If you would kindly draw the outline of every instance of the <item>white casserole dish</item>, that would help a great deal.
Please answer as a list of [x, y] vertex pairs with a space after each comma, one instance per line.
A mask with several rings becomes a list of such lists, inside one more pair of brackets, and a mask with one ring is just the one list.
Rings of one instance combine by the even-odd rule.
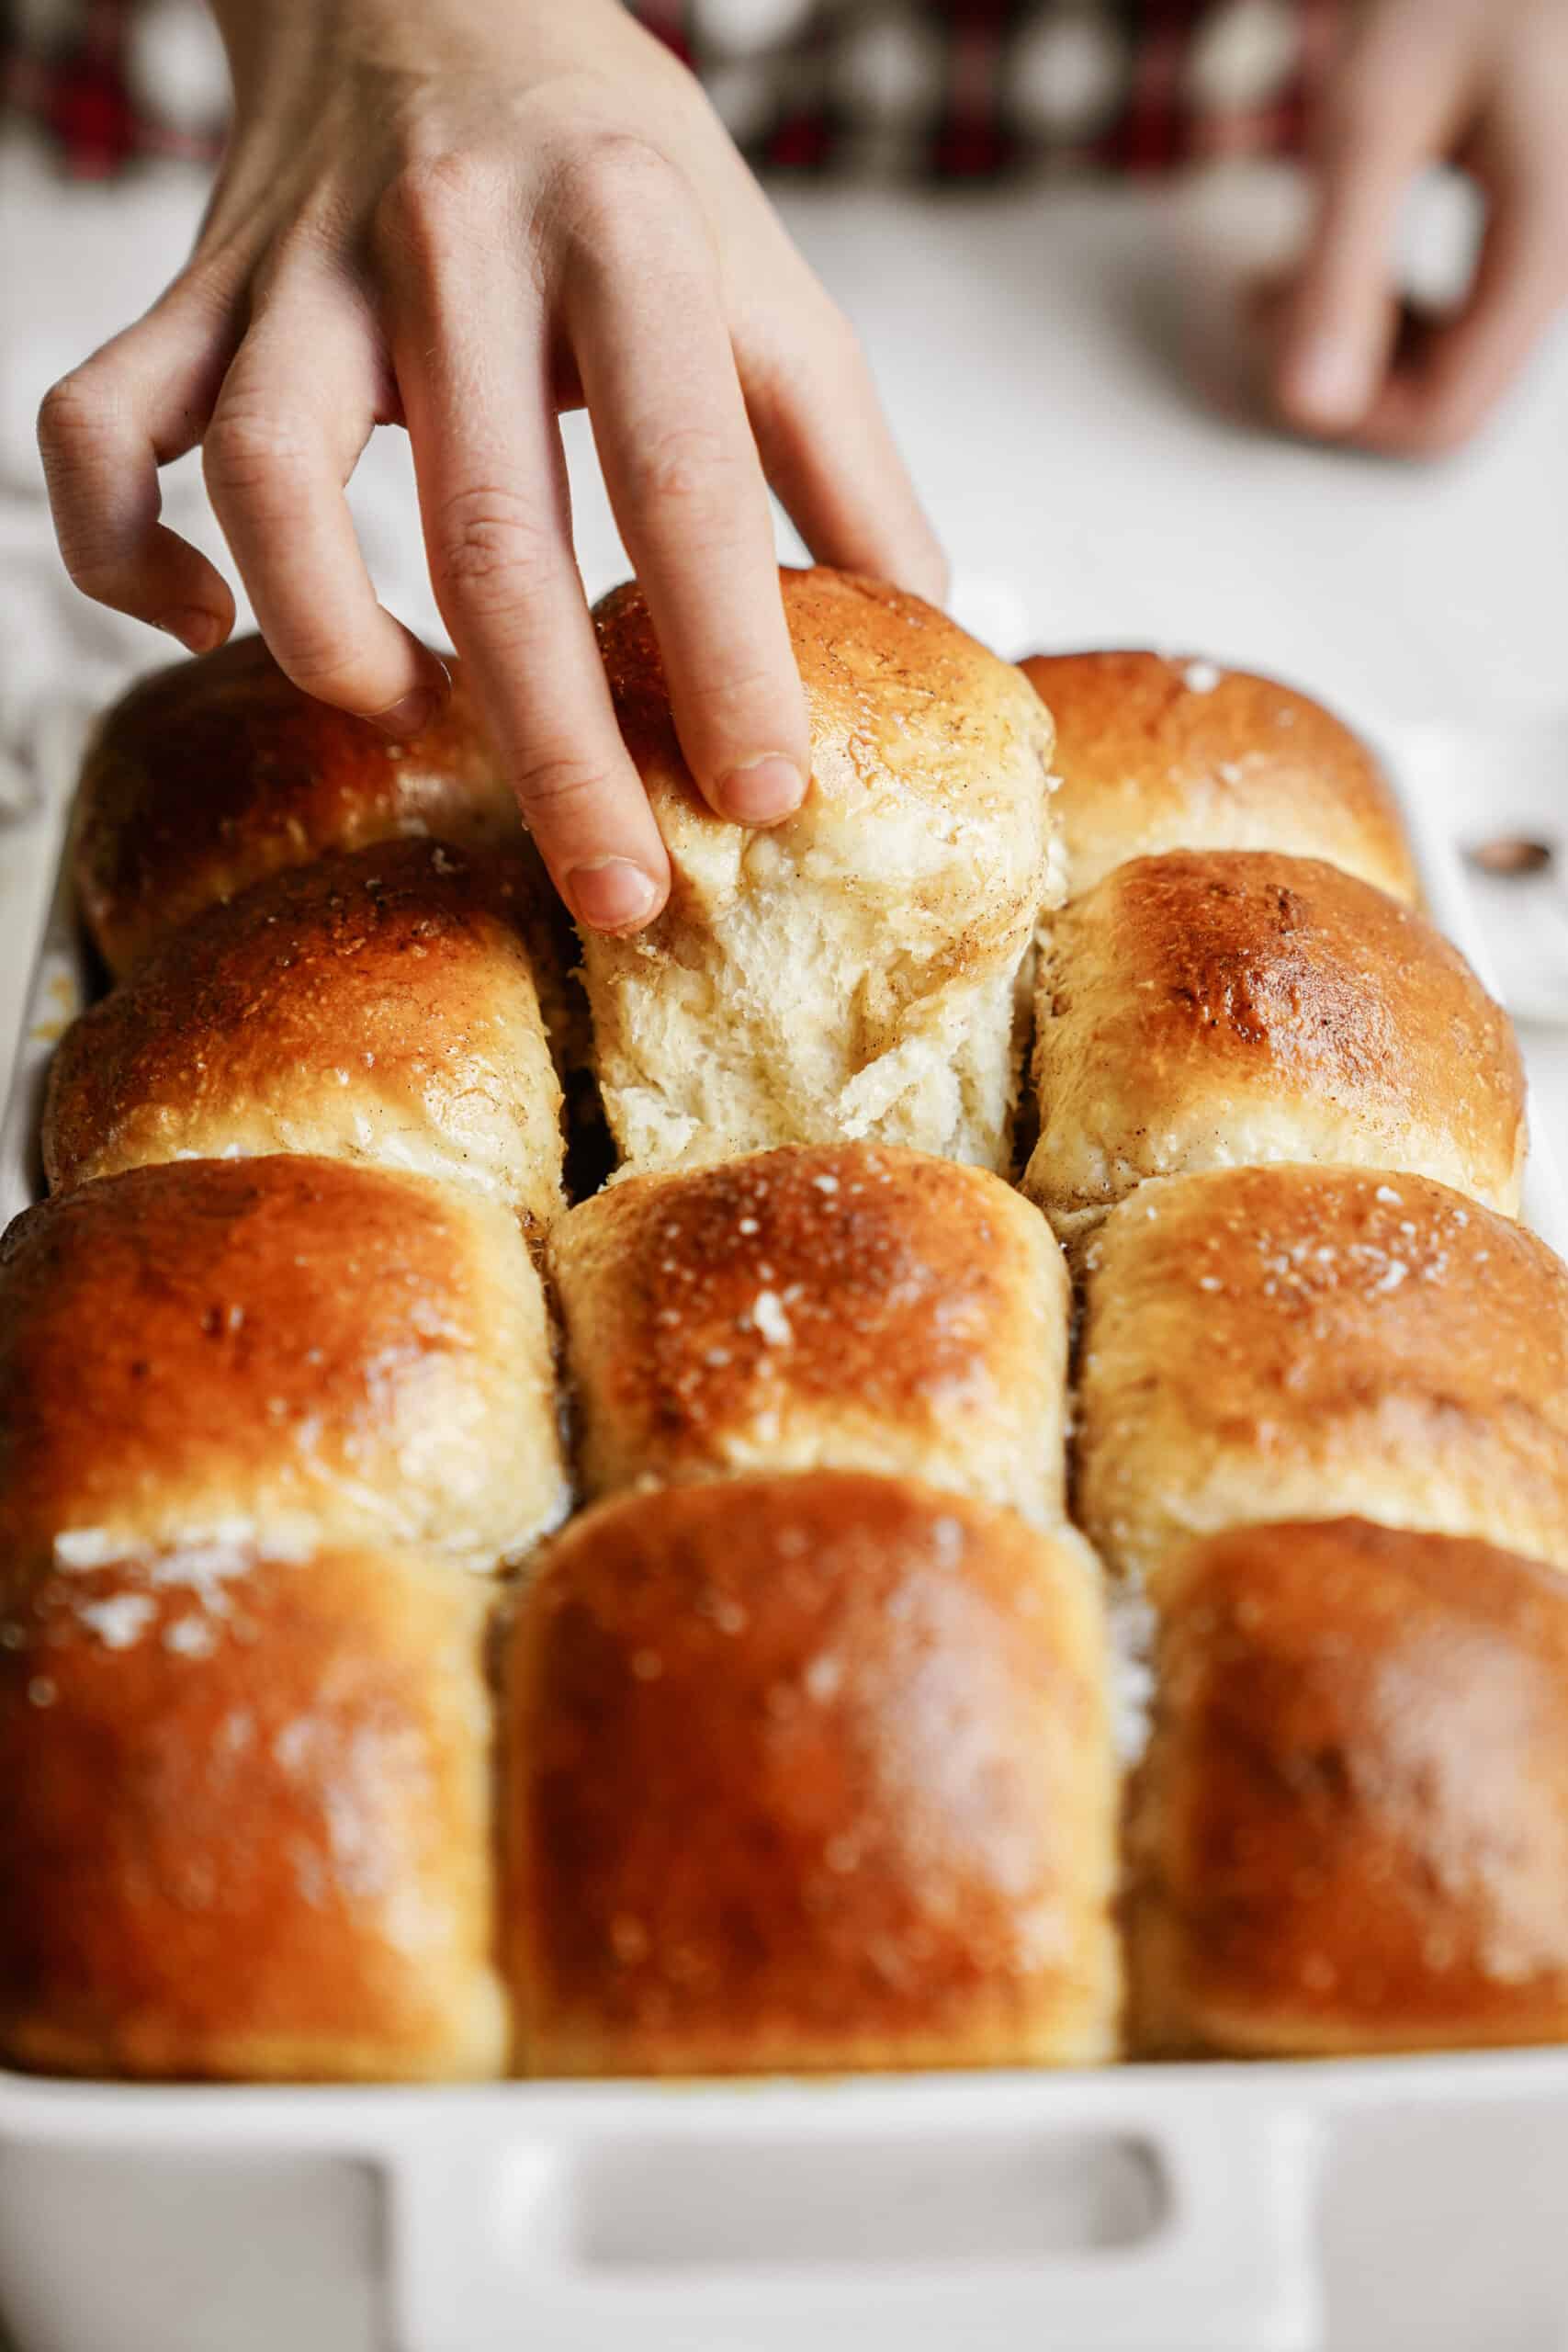
[[[964, 2075], [697, 2086], [505, 2085], [473, 2088], [141, 2088], [0, 2075], [0, 2311], [25, 2352], [578, 2352], [633, 2331], [639, 2352], [931, 2352], [1035, 2346], [1063, 2352], [1542, 2352], [1568, 2342], [1568, 2266], [1558, 2184], [1568, 2176], [1568, 2051], [1382, 2061], [1122, 2068], [1085, 2075]], [[62, 860], [0, 1134], [0, 1221], [38, 1195], [37, 1112], [51, 1048], [91, 984]], [[1485, 972], [1456, 860], [1410, 810], [1433, 912]], [[1526, 1200], [1529, 1222], [1568, 1255], [1568, 1225], [1555, 1172], [1538, 1151]], [[75, 749], [63, 728], [54, 752], [62, 771]]]

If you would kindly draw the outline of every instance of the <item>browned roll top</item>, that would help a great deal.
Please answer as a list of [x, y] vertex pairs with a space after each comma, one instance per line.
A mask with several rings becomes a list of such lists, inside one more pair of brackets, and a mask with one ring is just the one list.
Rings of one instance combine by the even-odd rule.
[[1313, 699], [1269, 678], [1222, 668], [1201, 657], [1175, 658], [1137, 650], [1032, 656], [1022, 666], [1055, 718], [1059, 801], [1070, 891], [1079, 895], [1127, 859], [1179, 849], [1267, 849], [1330, 862], [1405, 901], [1419, 895], [1413, 860], [1395, 798], [1373, 753], [1349, 729]]
[[790, 1479], [740, 1479], [626, 1497], [588, 1512], [551, 1547], [523, 1592], [506, 1660], [505, 1958], [527, 2071], [577, 2075], [1089, 2061], [1111, 2052], [1119, 1978], [1110, 1919], [1115, 1789], [1106, 1713], [1103, 1634], [1091, 1566], [1076, 1551], [1032, 1532], [1019, 1519], [915, 1483], [825, 1472]]
[[1330, 864], [1269, 852], [1206, 851], [1137, 859], [1121, 866], [1053, 920], [1039, 977], [1034, 1069], [1041, 1130], [1024, 1183], [1066, 1234], [1089, 1224], [1145, 1178], [1217, 1167], [1285, 1161], [1349, 1164], [1435, 1177], [1511, 1216], [1517, 1212], [1527, 1142], [1525, 1070], [1510, 1023], [1455, 950], [1423, 917]]
[[998, 1180], [981, 1171], [885, 1147], [826, 1146], [763, 1153], [689, 1172], [625, 1180], [570, 1213], [553, 1233], [549, 1257], [576, 1389], [584, 1489], [591, 1497], [650, 1477], [665, 1480], [761, 1469], [862, 1467], [925, 1476], [1045, 1520], [1062, 1516], [1069, 1291], [1064, 1263], [1041, 1216]]
[[495, 1896], [489, 1849], [490, 1727], [481, 1657], [483, 1586], [404, 1555], [339, 1551], [281, 1560], [236, 1544], [212, 1544], [91, 1566], [25, 1568], [7, 1546], [0, 1569], [0, 2034], [9, 2063], [73, 2073], [185, 2077], [443, 2077], [499, 2073], [505, 2064], [505, 2012], [491, 1958]]
[[375, 1162], [477, 1187], [543, 1227], [562, 1206], [560, 1093], [546, 1038], [526, 936], [535, 898], [532, 875], [509, 850], [479, 859], [439, 842], [412, 839], [333, 854], [274, 875], [187, 922], [67, 1032], [52, 1062], [43, 1136], [46, 1169], [57, 1188], [152, 1160], [303, 1151]]
[[516, 806], [459, 672], [454, 670], [451, 699], [428, 729], [409, 742], [395, 742], [372, 724], [312, 699], [286, 679], [259, 637], [251, 636], [143, 678], [104, 717], [84, 765], [76, 882], [85, 920], [109, 969], [123, 975], [192, 915], [280, 868], [302, 865], [323, 853], [413, 833], [485, 850], [522, 842]]
[[566, 1507], [543, 1295], [513, 1217], [480, 1199], [405, 1177], [302, 1157], [173, 1163], [104, 1179], [30, 1210], [0, 1243], [0, 1551], [84, 1563], [233, 1528], [290, 1544], [423, 1543], [465, 1565], [486, 1568], [524, 1550]]
[[1147, 1185], [1111, 1215], [1089, 1251], [1077, 1437], [1077, 1503], [1088, 1533], [1114, 1566], [1158, 1581], [1166, 1557], [1190, 1536], [1275, 1519], [1358, 1515], [1396, 1525], [1493, 1540], [1568, 1568], [1568, 1271], [1536, 1237], [1437, 1184], [1359, 1170], [1294, 1168], [1225, 1170]]
[[1555, 1572], [1482, 1544], [1395, 1532], [1353, 1521], [1236, 1531], [1193, 1546], [1169, 1566], [1162, 1587], [1159, 1694], [1154, 1739], [1138, 1778], [1132, 1830], [1134, 2013], [1139, 2047], [1159, 2051], [1287, 2055], [1532, 2041], [1568, 2035], [1568, 1587]]

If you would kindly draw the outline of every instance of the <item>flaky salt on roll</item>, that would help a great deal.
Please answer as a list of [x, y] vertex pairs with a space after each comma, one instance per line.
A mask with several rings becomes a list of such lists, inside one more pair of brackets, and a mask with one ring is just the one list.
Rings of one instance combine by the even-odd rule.
[[499, 844], [518, 850], [523, 838], [516, 806], [459, 672], [454, 669], [452, 697], [432, 725], [411, 741], [395, 742], [374, 725], [309, 697], [285, 677], [259, 637], [237, 638], [218, 651], [161, 670], [137, 683], [101, 719], [84, 763], [75, 873], [85, 919], [111, 973], [123, 976], [190, 916], [272, 873], [335, 850], [410, 835], [434, 837], [487, 854]]
[[1480, 1543], [1396, 1532], [1354, 1521], [1254, 1528], [1200, 1543], [1175, 1558], [1163, 1582], [1155, 1732], [1136, 1782], [1130, 1838], [1130, 1957], [1135, 2046], [1154, 2054], [1317, 2056], [1568, 2040], [1568, 1586], [1557, 1571]]
[[829, 1466], [908, 1473], [1046, 1521], [1062, 1517], [1069, 1290], [1063, 1257], [1040, 1214], [989, 1173], [880, 1145], [794, 1147], [694, 1170], [625, 1179], [573, 1210], [555, 1227], [548, 1254], [575, 1389], [583, 1488], [591, 1497], [640, 1482]]
[[404, 1553], [348, 1548], [286, 1555], [232, 1540], [79, 1563], [0, 1557], [0, 2055], [9, 2064], [79, 2075], [265, 2080], [450, 2078], [500, 2074], [507, 2062], [506, 2009], [493, 1959], [495, 1890], [491, 1851], [491, 1714], [482, 1658], [487, 1587]]
[[1511, 1024], [1459, 954], [1423, 917], [1329, 864], [1265, 852], [1209, 851], [1142, 858], [1122, 865], [1053, 919], [1039, 970], [1033, 1074], [1041, 1128], [1024, 1183], [1064, 1236], [1080, 1236], [1147, 1177], [1281, 1161], [1350, 1164], [1433, 1177], [1507, 1215], [1517, 1214], [1527, 1145], [1525, 1070]]
[[1008, 1166], [1021, 1031], [1019, 985], [1041, 908], [1058, 898], [1048, 784], [1051, 721], [1029, 684], [931, 607], [894, 589], [824, 570], [782, 573], [784, 609], [807, 694], [814, 741], [812, 786], [798, 815], [767, 832], [744, 830], [709, 812], [681, 758], [649, 611], [635, 583], [607, 597], [595, 616], [617, 715], [671, 854], [675, 883], [666, 912], [635, 939], [584, 935], [583, 951], [605, 1107], [624, 1161], [647, 1169], [800, 1142], [860, 1139], [894, 1143], [999, 1170]]
[[60, 1189], [136, 1165], [177, 1159], [306, 1152], [405, 1170], [478, 1189], [542, 1229], [563, 1206], [560, 1089], [542, 1022], [525, 913], [533, 885], [510, 851], [475, 857], [440, 842], [409, 839], [324, 857], [270, 876], [187, 922], [65, 1034], [51, 1071], [43, 1150], [51, 1182]]
[[1424, 1179], [1341, 1169], [1281, 1167], [1209, 1173], [1148, 1183], [1113, 1212], [1089, 1247], [1077, 1423], [1076, 1501], [1086, 1532], [1112, 1567], [1147, 1578], [1157, 1601], [1167, 1559], [1190, 1536], [1267, 1521], [1357, 1515], [1391, 1525], [1488, 1540], [1568, 1569], [1568, 1269], [1531, 1233]]
[[588, 2075], [1090, 2063], [1113, 2052], [1120, 2000], [1119, 1954], [1111, 1928], [1117, 1789], [1109, 1724], [1105, 1637], [1093, 1562], [1073, 1539], [1046, 1540], [1016, 1518], [911, 1481], [820, 1472], [670, 1487], [618, 1498], [583, 1515], [547, 1551], [524, 1589], [507, 1648], [503, 1705], [503, 1953], [525, 2072]]
[[1032, 656], [1022, 665], [1055, 719], [1060, 814], [1070, 891], [1078, 896], [1127, 859], [1183, 849], [1263, 849], [1325, 860], [1407, 902], [1419, 896], [1413, 854], [1393, 792], [1371, 749], [1322, 705], [1275, 680], [1218, 666], [1205, 658], [1109, 650]]
[[288, 1551], [363, 1544], [424, 1546], [457, 1566], [487, 1571], [523, 1554], [568, 1505], [541, 1281], [513, 1215], [476, 1195], [400, 1175], [302, 1156], [245, 1161], [189, 1161], [133, 1170], [55, 1196], [19, 1219], [0, 1245], [0, 1557], [52, 1556], [67, 1568], [211, 1539], [286, 1542]]

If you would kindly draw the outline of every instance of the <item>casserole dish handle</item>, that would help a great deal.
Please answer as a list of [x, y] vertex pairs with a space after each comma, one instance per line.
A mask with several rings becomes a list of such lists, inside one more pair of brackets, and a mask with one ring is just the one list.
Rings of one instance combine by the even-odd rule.
[[[1038, 2352], [1313, 2352], [1321, 2338], [1314, 2198], [1318, 2142], [1311, 2118], [1232, 2083], [1203, 2110], [1157, 2122], [1091, 2112], [1066, 2098], [1059, 2120], [988, 2120], [919, 2144], [849, 2127], [825, 2146], [743, 2128], [675, 2127], [496, 2133], [480, 2153], [470, 2138], [434, 2141], [389, 2158], [389, 2352], [582, 2352], [632, 2326], [641, 2352], [854, 2352], [886, 2341], [906, 2352], [1034, 2346]], [[1137, 2227], [1065, 2245], [1030, 2203], [1110, 2151], [1147, 2168], [1155, 2186]]]

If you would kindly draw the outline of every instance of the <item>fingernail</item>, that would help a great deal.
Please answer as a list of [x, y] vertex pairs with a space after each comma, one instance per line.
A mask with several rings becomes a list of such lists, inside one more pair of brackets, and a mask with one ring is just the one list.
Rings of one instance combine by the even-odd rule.
[[735, 821], [753, 825], [773, 823], [795, 812], [805, 797], [806, 783], [795, 764], [780, 755], [766, 755], [729, 772], [720, 782], [716, 795], [723, 813]]
[[422, 685], [412, 689], [384, 711], [374, 715], [373, 723], [387, 734], [398, 739], [411, 738], [418, 734], [435, 718], [446, 698], [441, 692], [428, 685]]
[[1370, 407], [1374, 390], [1372, 364], [1362, 345], [1330, 337], [1309, 343], [1287, 363], [1283, 381], [1287, 398], [1298, 412], [1323, 425], [1348, 425], [1359, 422]]
[[594, 929], [611, 931], [636, 926], [649, 918], [658, 900], [658, 889], [648, 873], [625, 858], [612, 856], [588, 861], [573, 869], [567, 878], [571, 900], [580, 918]]
[[173, 635], [193, 653], [199, 654], [214, 650], [222, 642], [226, 633], [225, 625], [220, 617], [201, 608], [184, 608], [164, 617], [157, 625], [164, 632]]

